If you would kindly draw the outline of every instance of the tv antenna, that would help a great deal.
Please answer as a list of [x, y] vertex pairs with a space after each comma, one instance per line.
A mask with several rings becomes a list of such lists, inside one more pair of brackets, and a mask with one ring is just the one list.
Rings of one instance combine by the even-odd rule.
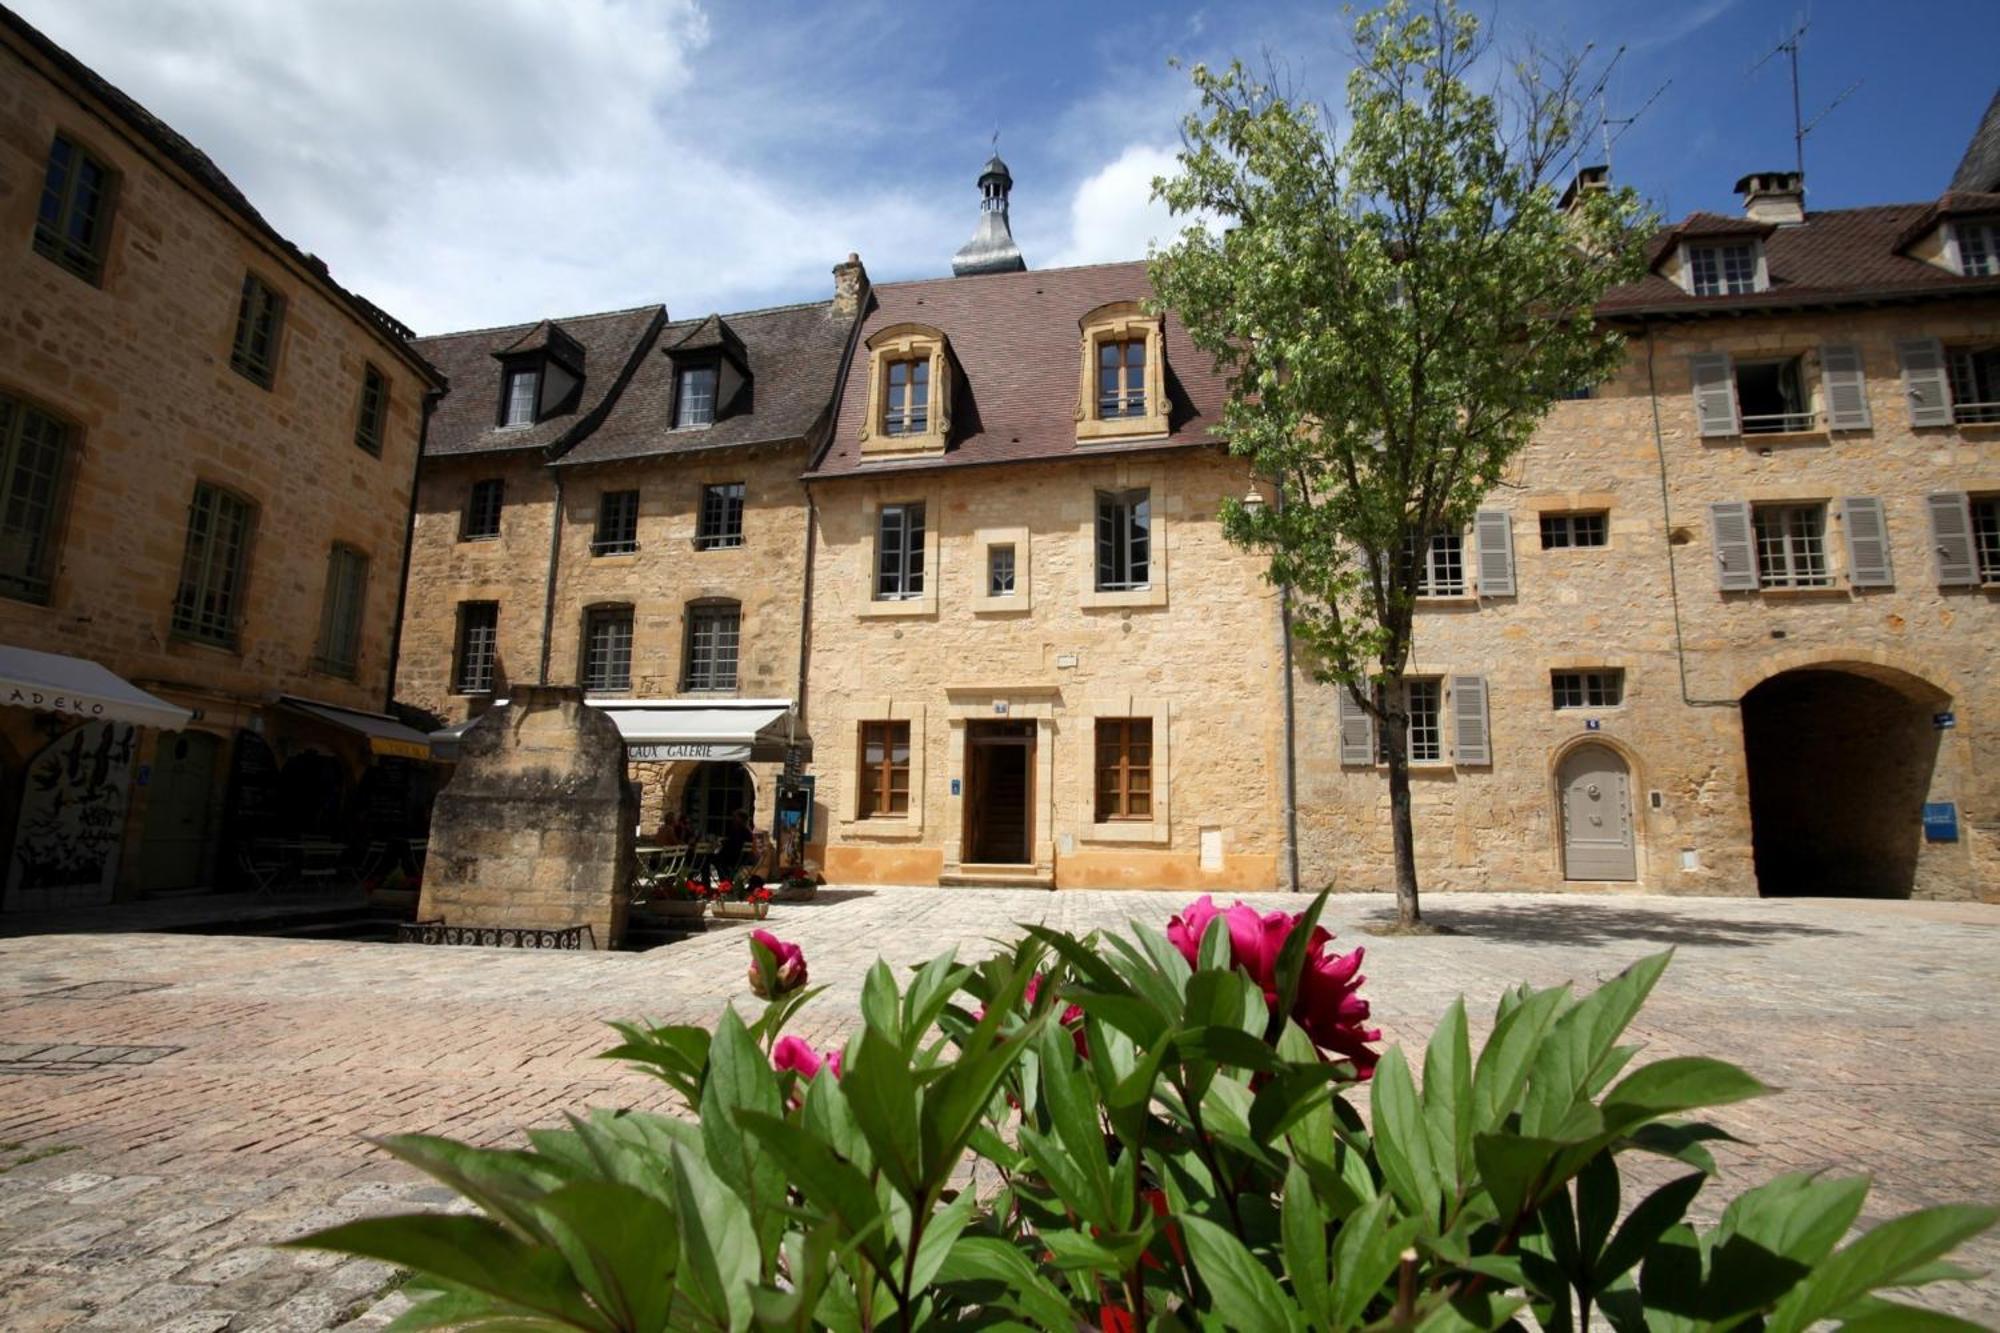
[[1862, 85], [1863, 80], [1856, 80], [1824, 107], [1808, 122], [1802, 118], [1800, 91], [1799, 60], [1801, 41], [1809, 26], [1802, 18], [1789, 36], [1782, 40], [1749, 70], [1751, 75], [1782, 53], [1789, 61], [1794, 121], [1795, 165], [1800, 177], [1804, 175], [1803, 149], [1806, 136], [1834, 110]]
[[1603, 137], [1604, 156], [1607, 178], [1611, 175], [1613, 146], [1671, 86], [1672, 79], [1663, 82], [1630, 116], [1613, 118], [1608, 112], [1608, 95], [1600, 102], [1600, 121]]

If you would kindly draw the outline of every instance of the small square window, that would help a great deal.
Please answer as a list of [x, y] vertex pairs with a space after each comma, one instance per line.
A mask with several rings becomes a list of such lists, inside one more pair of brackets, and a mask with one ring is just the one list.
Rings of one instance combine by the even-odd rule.
[[1694, 295], [1706, 296], [1746, 294], [1756, 291], [1757, 262], [1755, 245], [1750, 242], [1691, 246], [1690, 251]]
[[1605, 547], [1608, 542], [1608, 515], [1602, 512], [1566, 512], [1562, 513], [1543, 513], [1540, 518], [1541, 544], [1543, 549], [1557, 549], [1581, 547]]
[[602, 493], [596, 528], [591, 550], [593, 556], [634, 553], [639, 549], [637, 530], [640, 494], [636, 489]]
[[1600, 669], [1585, 671], [1558, 671], [1551, 674], [1552, 706], [1557, 709], [1598, 708], [1615, 707], [1622, 704], [1623, 686], [1623, 669]]
[[499, 538], [501, 530], [501, 520], [504, 492], [504, 479], [483, 479], [472, 483], [462, 524], [461, 540], [483, 540]]
[[1742, 434], [1746, 435], [1801, 432], [1813, 429], [1816, 419], [1805, 391], [1799, 357], [1736, 363], [1734, 371]]
[[1012, 597], [1016, 592], [1015, 562], [1015, 547], [1011, 544], [997, 544], [988, 547], [988, 564], [987, 595], [993, 597]]
[[1760, 587], [1769, 588], [1804, 588], [1830, 586], [1832, 582], [1825, 549], [1826, 506], [1822, 504], [1804, 505], [1760, 505], [1753, 508]]
[[745, 497], [745, 483], [704, 485], [696, 537], [696, 548], [702, 550], [734, 548], [743, 546], [743, 520]]
[[711, 425], [715, 419], [718, 366], [709, 364], [680, 368], [677, 377], [674, 428], [679, 429]]
[[521, 427], [533, 424], [537, 420], [541, 373], [536, 368], [510, 370], [507, 374], [502, 426]]
[[274, 380], [285, 302], [283, 297], [254, 274], [245, 275], [240, 298], [238, 320], [231, 358], [232, 368], [261, 387], [270, 388]]
[[33, 249], [94, 285], [102, 276], [103, 257], [110, 226], [114, 176], [110, 169], [63, 134], [56, 135], [50, 151], [33, 236]]

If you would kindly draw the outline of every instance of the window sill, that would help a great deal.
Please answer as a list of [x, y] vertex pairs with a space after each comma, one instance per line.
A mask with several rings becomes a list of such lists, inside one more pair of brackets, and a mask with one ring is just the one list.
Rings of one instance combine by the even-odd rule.
[[487, 542], [497, 542], [500, 538], [500, 534], [494, 532], [493, 534], [461, 535], [458, 539], [459, 544], [469, 544]]
[[894, 816], [873, 816], [858, 818], [850, 823], [849, 832], [853, 835], [871, 838], [913, 840], [922, 836], [923, 828], [921, 820], [906, 815]]
[[242, 655], [240, 642], [223, 643], [212, 640], [200, 638], [180, 631], [169, 631], [169, 643], [178, 648], [186, 648], [240, 659]]
[[693, 432], [705, 431], [712, 428], [714, 421], [705, 422], [678, 424], [670, 427], [670, 433]]
[[1435, 594], [1418, 594], [1415, 601], [1418, 606], [1452, 607], [1457, 606], [1476, 606], [1480, 600], [1478, 592], [1468, 591], [1461, 593]]
[[640, 553], [637, 547], [627, 549], [603, 550], [592, 549], [589, 554], [593, 560], [613, 560], [634, 557]]
[[1079, 841], [1122, 844], [1148, 844], [1161, 845], [1170, 842], [1170, 829], [1166, 819], [1157, 818], [1150, 820], [1114, 821], [1093, 823], [1088, 833], [1080, 835]]
[[877, 599], [865, 603], [858, 612], [859, 617], [889, 619], [931, 617], [938, 613], [937, 597], [928, 595], [906, 599]]
[[1095, 590], [1084, 592], [1078, 604], [1085, 610], [1161, 606], [1167, 605], [1167, 590], [1164, 583], [1156, 583], [1146, 588], [1103, 591]]
[[1770, 587], [1757, 589], [1758, 595], [1764, 599], [1789, 600], [1844, 599], [1848, 596], [1848, 589], [1835, 584], [1820, 586], [1794, 587]]
[[706, 539], [698, 537], [691, 543], [697, 552], [732, 551], [745, 549], [746, 543], [739, 538], [735, 540]]
[[975, 597], [971, 605], [973, 615], [997, 616], [1026, 614], [1032, 610], [1031, 601], [1028, 597], [1018, 594], [999, 596], [988, 595]]
[[1987, 422], [1975, 422], [1955, 423], [1962, 434], [1972, 435], [1982, 438], [2000, 437], [2000, 421], [1991, 421]]
[[1081, 447], [1097, 444], [1127, 443], [1139, 440], [1166, 439], [1169, 434], [1168, 421], [1162, 413], [1144, 416], [1107, 419], [1098, 418], [1078, 422], [1076, 430], [1076, 444]]
[[1735, 437], [1746, 447], [1763, 447], [1773, 445], [1831, 443], [1831, 433], [1827, 428], [1818, 427], [1803, 431], [1742, 433]]

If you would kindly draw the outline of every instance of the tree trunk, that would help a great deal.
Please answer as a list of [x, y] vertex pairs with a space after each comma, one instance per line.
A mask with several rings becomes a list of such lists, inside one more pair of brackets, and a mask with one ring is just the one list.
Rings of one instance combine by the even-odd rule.
[[[1408, 749], [1409, 717], [1407, 707], [1392, 702], [1385, 711], [1384, 723], [1387, 749], [1393, 847], [1395, 862], [1398, 925], [1410, 927], [1421, 923], [1418, 885], [1414, 856], [1413, 818]], [[1399, 695], [1401, 683], [1398, 679], [1389, 691]]]

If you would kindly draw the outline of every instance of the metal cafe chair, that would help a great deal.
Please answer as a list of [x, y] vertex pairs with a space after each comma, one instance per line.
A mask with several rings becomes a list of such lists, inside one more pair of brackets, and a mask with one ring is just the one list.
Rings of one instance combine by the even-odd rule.
[[251, 842], [238, 846], [236, 853], [238, 868], [251, 884], [256, 895], [263, 896], [273, 891], [285, 877], [286, 861], [281, 850], [263, 842]]

